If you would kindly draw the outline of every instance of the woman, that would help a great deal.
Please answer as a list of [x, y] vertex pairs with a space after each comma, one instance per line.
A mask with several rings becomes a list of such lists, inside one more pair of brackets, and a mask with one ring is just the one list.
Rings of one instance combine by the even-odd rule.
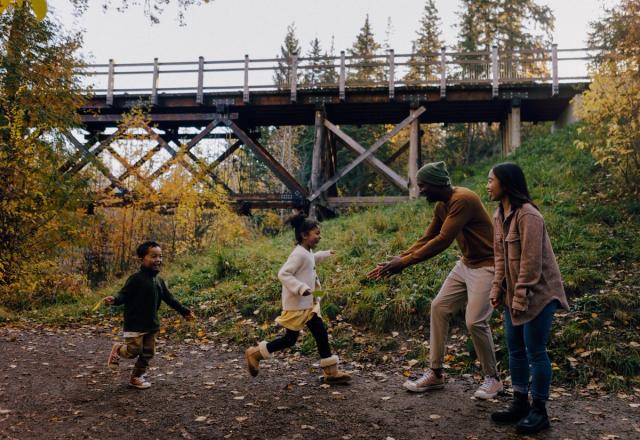
[[[559, 307], [569, 310], [559, 270], [545, 226], [543, 218], [538, 209], [531, 201], [523, 172], [517, 164], [505, 163], [493, 167], [488, 176], [487, 190], [492, 201], [500, 202], [493, 217], [494, 236], [495, 274], [490, 296], [493, 308], [504, 307], [504, 323], [509, 355], [509, 364], [514, 395], [511, 405], [505, 410], [493, 413], [491, 417], [493, 421], [501, 423], [516, 423], [517, 432], [521, 434], [533, 434], [550, 427], [546, 409], [552, 370], [546, 348], [555, 310]], [[528, 400], [530, 374], [532, 405]]]

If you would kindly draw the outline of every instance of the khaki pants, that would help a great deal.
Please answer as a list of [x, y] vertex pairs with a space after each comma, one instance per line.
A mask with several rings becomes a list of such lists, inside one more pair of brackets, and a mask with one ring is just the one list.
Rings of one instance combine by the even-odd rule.
[[155, 353], [156, 333], [152, 332], [136, 337], [129, 337], [125, 338], [125, 345], [121, 346], [118, 353], [121, 357], [131, 359], [138, 357], [132, 372], [132, 376], [138, 377], [143, 375], [146, 371], [150, 361], [153, 357]]
[[466, 325], [470, 334], [478, 357], [481, 364], [484, 375], [497, 375], [495, 352], [491, 330], [488, 322], [493, 311], [489, 301], [489, 295], [494, 273], [494, 267], [469, 268], [459, 260], [449, 274], [438, 294], [431, 303], [430, 338], [430, 360], [432, 369], [442, 368], [450, 321], [453, 315], [466, 305], [465, 316]]

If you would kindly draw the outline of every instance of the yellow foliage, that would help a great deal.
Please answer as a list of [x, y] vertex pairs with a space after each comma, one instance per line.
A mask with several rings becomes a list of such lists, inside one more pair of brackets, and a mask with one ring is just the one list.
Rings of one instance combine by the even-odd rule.
[[598, 163], [623, 182], [629, 192], [640, 190], [640, 77], [635, 69], [627, 69], [611, 62], [607, 62], [600, 66], [594, 77], [589, 90], [584, 93], [582, 103], [578, 110], [578, 114], [585, 123], [579, 130], [580, 138], [576, 143], [577, 147], [591, 152]]

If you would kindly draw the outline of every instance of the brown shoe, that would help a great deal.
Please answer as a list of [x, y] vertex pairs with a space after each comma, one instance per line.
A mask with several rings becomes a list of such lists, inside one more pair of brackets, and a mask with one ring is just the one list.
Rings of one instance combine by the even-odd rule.
[[145, 377], [143, 376], [131, 376], [129, 384], [130, 387], [133, 387], [139, 389], [146, 389], [150, 387], [151, 387], [151, 383], [147, 381]]
[[256, 377], [259, 372], [259, 362], [269, 357], [268, 351], [266, 347], [266, 341], [262, 341], [259, 345], [252, 347], [248, 348], [245, 352], [245, 358], [248, 370], [252, 377]]
[[120, 359], [119, 352], [120, 348], [125, 344], [119, 343], [114, 343], [113, 345], [107, 361], [107, 366], [112, 369], [116, 369], [118, 368]]
[[351, 381], [351, 377], [348, 373], [338, 370], [338, 364], [339, 358], [335, 355], [330, 357], [321, 359], [320, 361], [320, 365], [323, 370], [324, 376], [323, 375], [324, 382], [330, 384], [347, 383]]

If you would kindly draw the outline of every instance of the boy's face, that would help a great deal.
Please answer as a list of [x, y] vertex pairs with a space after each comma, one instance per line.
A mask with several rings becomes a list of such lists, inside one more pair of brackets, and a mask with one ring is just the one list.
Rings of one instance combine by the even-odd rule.
[[142, 266], [146, 268], [154, 270], [159, 272], [162, 262], [162, 251], [160, 247], [150, 247], [146, 255], [142, 259]]

